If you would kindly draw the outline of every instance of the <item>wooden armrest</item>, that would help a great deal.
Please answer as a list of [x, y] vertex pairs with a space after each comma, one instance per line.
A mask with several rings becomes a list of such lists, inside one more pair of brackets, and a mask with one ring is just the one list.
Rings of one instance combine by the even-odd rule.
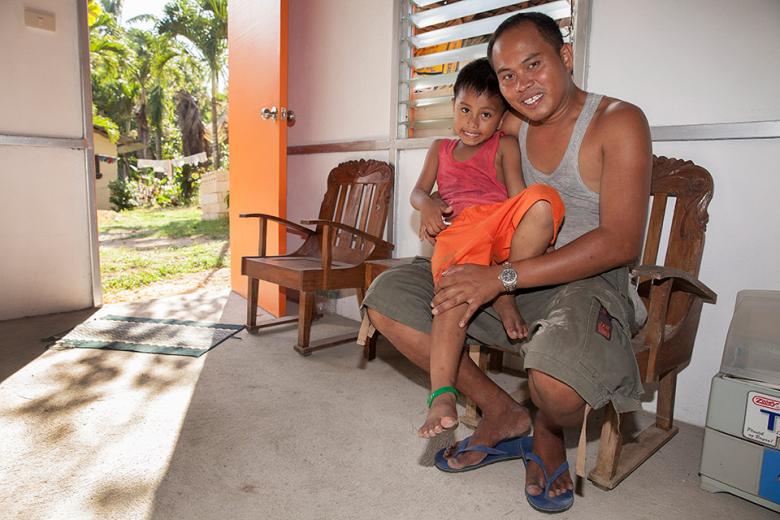
[[244, 213], [239, 215], [240, 218], [257, 218], [275, 221], [289, 228], [289, 231], [296, 232], [306, 237], [316, 234], [313, 230], [309, 229], [280, 217], [272, 215], [260, 213]]
[[706, 302], [715, 304], [718, 295], [702, 282], [684, 271], [675, 268], [653, 265], [637, 266], [632, 271], [633, 274], [641, 278], [647, 278], [653, 280], [659, 280], [673, 279], [674, 290], [681, 290], [700, 297]]
[[350, 233], [373, 243], [377, 249], [385, 250], [388, 252], [394, 250], [394, 244], [391, 243], [367, 233], [345, 224], [327, 220], [315, 219], [310, 220], [303, 220], [301, 223], [311, 225], [327, 225]]

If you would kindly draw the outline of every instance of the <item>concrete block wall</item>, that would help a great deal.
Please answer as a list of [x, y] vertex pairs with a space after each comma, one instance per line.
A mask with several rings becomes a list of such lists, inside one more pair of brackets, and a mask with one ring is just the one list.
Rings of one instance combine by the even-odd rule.
[[212, 220], [227, 216], [228, 212], [228, 186], [229, 172], [226, 170], [219, 170], [206, 173], [201, 178], [199, 199], [203, 220]]

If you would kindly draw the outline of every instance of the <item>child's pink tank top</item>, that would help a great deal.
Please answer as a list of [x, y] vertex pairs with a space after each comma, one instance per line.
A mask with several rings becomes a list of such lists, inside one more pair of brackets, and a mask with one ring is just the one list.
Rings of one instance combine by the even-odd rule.
[[502, 132], [496, 132], [491, 138], [484, 142], [474, 156], [463, 162], [456, 161], [452, 155], [459, 139], [445, 139], [441, 141], [438, 159], [437, 182], [439, 192], [444, 201], [454, 208], [452, 218], [458, 215], [467, 207], [474, 205], [501, 202], [508, 198], [507, 188], [496, 178], [495, 159]]

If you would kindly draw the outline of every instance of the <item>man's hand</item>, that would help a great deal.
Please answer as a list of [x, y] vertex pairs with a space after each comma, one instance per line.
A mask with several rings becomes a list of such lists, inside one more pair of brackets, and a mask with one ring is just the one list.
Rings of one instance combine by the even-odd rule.
[[473, 264], [456, 265], [444, 272], [435, 289], [436, 294], [431, 304], [433, 308], [433, 314], [441, 313], [466, 302], [467, 307], [459, 322], [459, 327], [465, 327], [473, 315], [484, 305], [493, 300], [503, 292], [504, 288], [498, 277], [502, 266], [481, 266]]
[[434, 245], [436, 236], [450, 224], [444, 220], [452, 213], [452, 207], [448, 205], [439, 197], [432, 197], [420, 208], [421, 218], [419, 236], [421, 240], [426, 240]]

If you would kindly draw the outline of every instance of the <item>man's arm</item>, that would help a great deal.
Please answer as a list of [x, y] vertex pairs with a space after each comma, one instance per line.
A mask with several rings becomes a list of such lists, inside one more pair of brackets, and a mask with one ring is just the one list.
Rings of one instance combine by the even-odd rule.
[[509, 198], [513, 197], [522, 191], [526, 188], [521, 169], [520, 152], [517, 138], [509, 135], [501, 136], [499, 144], [499, 149], [501, 165], [501, 173]]
[[510, 108], [505, 111], [503, 118], [500, 125], [500, 129], [505, 133], [514, 137], [517, 138], [521, 124], [521, 120], [517, 114]]
[[[652, 157], [649, 127], [641, 110], [627, 103], [616, 101], [601, 115], [600, 130], [603, 162], [600, 186], [600, 226], [555, 251], [535, 258], [512, 262], [518, 273], [518, 287], [534, 287], [560, 284], [592, 276], [618, 266], [632, 263], [640, 254], [646, 218], [650, 186]], [[435, 314], [466, 301], [469, 305], [461, 322], [463, 326], [477, 309], [501, 292], [502, 286], [498, 278], [500, 266], [481, 267], [465, 265], [452, 267], [440, 281], [438, 291], [433, 301]]]

